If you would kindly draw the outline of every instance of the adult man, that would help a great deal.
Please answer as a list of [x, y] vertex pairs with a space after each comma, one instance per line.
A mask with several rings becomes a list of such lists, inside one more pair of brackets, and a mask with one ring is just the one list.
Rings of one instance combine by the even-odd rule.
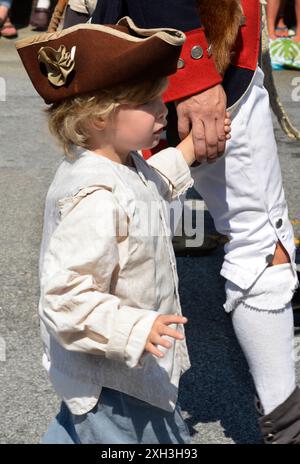
[[[292, 228], [289, 222], [269, 109], [267, 92], [263, 87], [263, 73], [257, 66], [260, 47], [260, 0], [185, 0], [159, 1], [133, 0], [109, 2], [100, 0], [94, 14], [93, 22], [101, 23], [114, 22], [121, 16], [129, 14], [140, 28], [167, 27], [182, 29], [187, 37], [178, 65], [178, 72], [170, 80], [170, 86], [165, 96], [166, 101], [176, 101], [179, 138], [184, 137], [192, 129], [196, 155], [200, 165], [192, 169], [196, 188], [204, 199], [219, 231], [228, 236], [229, 242], [225, 247], [226, 253], [221, 273], [227, 280], [225, 309], [232, 314], [233, 327], [249, 364], [250, 369], [262, 407], [260, 425], [266, 443], [300, 443], [300, 390], [296, 388], [293, 352], [293, 322], [290, 301], [297, 282], [294, 260], [295, 253]], [[224, 122], [226, 107], [232, 109], [232, 138], [225, 148]], [[170, 143], [175, 143], [174, 128], [171, 124], [168, 135]]]

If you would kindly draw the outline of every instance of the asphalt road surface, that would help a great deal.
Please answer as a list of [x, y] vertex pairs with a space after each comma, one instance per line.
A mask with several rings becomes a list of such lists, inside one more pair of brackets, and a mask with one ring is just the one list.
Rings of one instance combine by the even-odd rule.
[[[37, 305], [39, 291], [37, 270], [44, 201], [46, 192], [60, 158], [56, 146], [48, 134], [41, 100], [36, 94], [24, 71], [14, 48], [14, 42], [1, 38], [0, 43], [0, 139], [0, 306], [0, 443], [37, 443], [57, 410], [59, 402], [41, 366], [42, 349], [39, 336]], [[190, 319], [187, 334], [193, 368], [184, 376], [181, 386], [181, 404], [192, 433], [194, 443], [256, 443], [260, 440], [253, 403], [253, 387], [246, 363], [233, 334], [230, 319], [223, 311], [224, 294], [223, 289], [224, 281], [219, 275], [223, 252], [220, 246], [212, 255], [204, 257], [179, 257], [178, 264], [183, 311]], [[300, 143], [289, 141], [279, 128], [275, 120], [275, 128], [286, 193], [291, 217], [294, 222], [296, 235], [300, 238]], [[299, 101], [292, 101], [292, 93], [295, 88], [295, 77], [300, 81], [300, 73], [284, 71], [275, 73], [282, 97], [295, 123], [300, 127]], [[296, 352], [300, 351], [300, 338], [296, 338]], [[21, 37], [29, 34], [29, 29], [20, 30]], [[6, 83], [6, 102], [1, 96]]]

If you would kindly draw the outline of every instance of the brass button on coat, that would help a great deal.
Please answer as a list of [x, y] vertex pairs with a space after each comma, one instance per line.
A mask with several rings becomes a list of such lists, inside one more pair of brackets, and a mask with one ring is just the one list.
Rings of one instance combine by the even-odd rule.
[[201, 46], [199, 45], [194, 45], [191, 50], [191, 54], [192, 58], [197, 59], [199, 59], [203, 57], [203, 50]]

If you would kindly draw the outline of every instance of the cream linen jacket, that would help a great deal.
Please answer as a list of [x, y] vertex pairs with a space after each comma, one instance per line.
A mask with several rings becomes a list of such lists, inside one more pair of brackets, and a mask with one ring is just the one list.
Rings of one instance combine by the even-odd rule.
[[39, 310], [44, 351], [43, 363], [57, 392], [64, 400], [74, 414], [83, 414], [92, 409], [97, 402], [103, 386], [123, 392], [166, 410], [172, 410], [176, 402], [180, 375], [190, 367], [185, 341], [174, 341], [171, 349], [165, 352], [165, 358], [159, 359], [144, 351], [145, 343], [153, 323], [158, 314], [181, 314], [176, 266], [168, 224], [167, 203], [186, 191], [193, 184], [189, 168], [180, 151], [174, 148], [168, 148], [155, 155], [147, 162], [136, 152], [131, 153], [135, 168], [113, 162], [92, 152], [79, 150], [75, 161], [64, 160], [60, 165], [48, 192], [46, 201], [43, 236], [40, 258], [40, 287], [41, 291]]

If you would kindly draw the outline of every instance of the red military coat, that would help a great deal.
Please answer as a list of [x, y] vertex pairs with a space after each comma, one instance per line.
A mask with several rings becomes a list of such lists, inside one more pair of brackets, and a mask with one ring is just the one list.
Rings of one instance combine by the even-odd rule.
[[[187, 39], [183, 47], [181, 58], [183, 60], [184, 66], [178, 69], [177, 73], [169, 78], [170, 84], [165, 94], [165, 101], [168, 102], [198, 93], [217, 84], [222, 82], [223, 78], [218, 72], [213, 59], [209, 52], [208, 45], [203, 28], [201, 28], [185, 32]], [[258, 60], [260, 44], [260, 0], [241, 0], [244, 12], [245, 20], [245, 24], [241, 25], [235, 48], [235, 55], [231, 63], [234, 67], [246, 69], [252, 71], [256, 69]], [[199, 59], [194, 59], [191, 54], [191, 50], [196, 46], [200, 46], [203, 51], [203, 57]]]

